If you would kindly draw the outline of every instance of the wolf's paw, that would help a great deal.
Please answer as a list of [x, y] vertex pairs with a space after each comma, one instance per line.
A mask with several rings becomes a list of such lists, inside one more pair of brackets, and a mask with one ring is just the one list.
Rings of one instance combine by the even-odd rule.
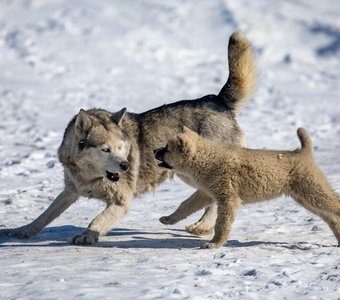
[[221, 244], [209, 242], [210, 243], [205, 243], [201, 245], [201, 249], [213, 249], [220, 248], [222, 245]]
[[75, 245], [92, 245], [98, 242], [99, 236], [97, 235], [92, 234], [85, 232], [85, 233], [78, 235], [77, 235], [73, 238], [72, 243]]
[[163, 224], [168, 225], [172, 225], [176, 223], [177, 222], [175, 222], [168, 216], [164, 216], [160, 218], [159, 221]]
[[207, 227], [205, 226], [201, 223], [196, 223], [191, 225], [190, 225], [185, 228], [187, 232], [194, 235], [198, 235], [199, 236], [212, 234], [214, 231], [214, 227]]

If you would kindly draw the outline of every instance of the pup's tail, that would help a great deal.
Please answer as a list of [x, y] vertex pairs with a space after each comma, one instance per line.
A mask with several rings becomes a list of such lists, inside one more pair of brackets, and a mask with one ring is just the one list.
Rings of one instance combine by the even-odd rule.
[[311, 139], [308, 133], [303, 127], [297, 129], [297, 134], [301, 144], [301, 152], [304, 152], [309, 154], [313, 154], [313, 144]]
[[254, 53], [250, 43], [243, 35], [238, 32], [234, 32], [229, 39], [228, 50], [229, 74], [228, 80], [219, 93], [218, 96], [223, 102], [227, 106], [232, 109], [235, 113], [239, 113], [242, 107], [246, 104], [248, 99], [254, 92], [256, 88], [258, 79], [256, 67], [256, 62]]

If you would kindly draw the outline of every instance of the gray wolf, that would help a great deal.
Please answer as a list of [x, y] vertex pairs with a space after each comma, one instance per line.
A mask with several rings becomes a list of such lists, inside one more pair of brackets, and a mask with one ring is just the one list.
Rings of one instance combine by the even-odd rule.
[[296, 132], [301, 143], [301, 148], [291, 151], [260, 150], [243, 148], [238, 145], [221, 145], [203, 138], [199, 136], [188, 128], [184, 128], [184, 132], [169, 140], [166, 146], [155, 150], [155, 157], [161, 161], [160, 167], [172, 170], [177, 174], [188, 177], [193, 187], [203, 191], [211, 197], [196, 199], [189, 199], [183, 202], [171, 215], [162, 217], [160, 221], [165, 224], [174, 224], [200, 209], [211, 205], [214, 201], [218, 206], [218, 214], [215, 226], [215, 233], [213, 238], [209, 243], [203, 244], [201, 248], [219, 248], [225, 243], [240, 204], [268, 200], [284, 195], [290, 196], [299, 204], [306, 209], [322, 218], [329, 226], [336, 238], [340, 247], [340, 196], [334, 192], [323, 173], [318, 167], [314, 159], [312, 142], [306, 130], [300, 127]]
[[[208, 95], [198, 99], [181, 101], [162, 106], [139, 114], [127, 112], [125, 108], [113, 113], [102, 109], [81, 110], [70, 122], [66, 128], [63, 140], [58, 151], [59, 159], [64, 169], [65, 188], [46, 210], [36, 219], [29, 224], [18, 228], [1, 230], [0, 235], [4, 235], [19, 238], [29, 238], [38, 233], [47, 225], [62, 213], [81, 196], [91, 198], [96, 198], [105, 202], [107, 206], [89, 225], [86, 231], [74, 237], [73, 244], [86, 245], [97, 243], [99, 237], [108, 233], [128, 211], [132, 198], [145, 192], [154, 190], [160, 183], [175, 173], [171, 170], [161, 170], [153, 154], [153, 149], [161, 146], [172, 136], [181, 131], [183, 125], [190, 127], [202, 136], [220, 143], [240, 145], [244, 144], [244, 135], [236, 121], [236, 117], [251, 95], [256, 86], [257, 76], [254, 53], [248, 40], [238, 32], [231, 35], [228, 46], [229, 76], [226, 83], [217, 95]], [[207, 208], [201, 220], [188, 229], [189, 232], [198, 234], [211, 231], [215, 222], [216, 206], [213, 205]], [[209, 197], [206, 193], [199, 190], [192, 195], [189, 199], [199, 199]], [[187, 177], [179, 175], [186, 182]]]

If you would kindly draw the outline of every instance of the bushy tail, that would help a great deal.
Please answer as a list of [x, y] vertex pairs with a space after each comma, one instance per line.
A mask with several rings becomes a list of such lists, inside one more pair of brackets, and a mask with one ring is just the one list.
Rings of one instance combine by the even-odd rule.
[[301, 151], [304, 152], [311, 154], [313, 154], [313, 144], [311, 139], [307, 131], [303, 128], [298, 128], [297, 130], [297, 134], [301, 144]]
[[247, 102], [249, 98], [254, 92], [256, 88], [258, 79], [256, 67], [256, 62], [254, 53], [250, 43], [243, 35], [238, 32], [234, 32], [229, 39], [228, 51], [229, 75], [227, 82], [223, 87], [219, 93], [218, 96], [222, 101], [236, 113], [238, 113]]

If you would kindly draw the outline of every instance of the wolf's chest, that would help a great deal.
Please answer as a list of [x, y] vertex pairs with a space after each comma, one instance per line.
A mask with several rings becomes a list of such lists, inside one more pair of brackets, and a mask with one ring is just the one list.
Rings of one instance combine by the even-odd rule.
[[89, 198], [95, 198], [101, 200], [105, 202], [108, 202], [113, 200], [117, 191], [117, 187], [115, 183], [111, 183], [104, 178], [85, 183], [80, 184], [78, 187], [79, 194], [84, 197]]

